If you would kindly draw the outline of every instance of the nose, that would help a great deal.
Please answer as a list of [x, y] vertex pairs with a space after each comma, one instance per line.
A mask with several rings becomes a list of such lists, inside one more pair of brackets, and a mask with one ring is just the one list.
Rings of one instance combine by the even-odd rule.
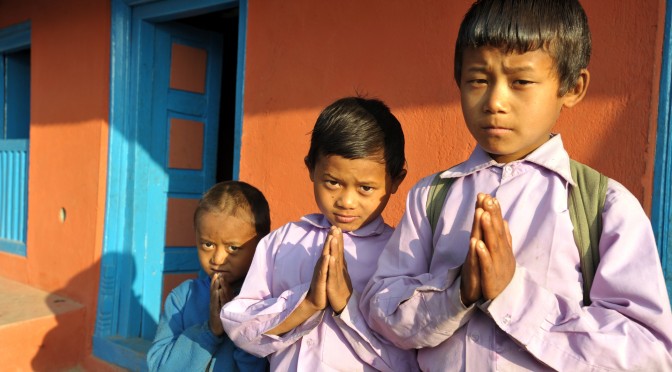
[[220, 265], [224, 264], [228, 256], [228, 254], [226, 251], [225, 247], [221, 246], [218, 245], [214, 252], [212, 258], [211, 256], [211, 260], [212, 264], [216, 265]]
[[507, 84], [499, 83], [493, 83], [488, 87], [488, 91], [484, 97], [483, 111], [490, 114], [505, 113], [508, 111], [508, 101], [509, 95], [508, 88]]
[[336, 205], [341, 208], [346, 209], [351, 209], [355, 206], [356, 202], [356, 191], [348, 188], [344, 188], [339, 194], [336, 201]]

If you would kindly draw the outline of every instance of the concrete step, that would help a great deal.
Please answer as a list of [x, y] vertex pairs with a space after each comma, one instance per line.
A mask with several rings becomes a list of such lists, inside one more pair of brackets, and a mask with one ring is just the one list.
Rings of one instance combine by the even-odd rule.
[[50, 293], [0, 276], [0, 368], [4, 371], [58, 371], [77, 370], [81, 361], [85, 359], [86, 339], [85, 317], [86, 307], [68, 298]]

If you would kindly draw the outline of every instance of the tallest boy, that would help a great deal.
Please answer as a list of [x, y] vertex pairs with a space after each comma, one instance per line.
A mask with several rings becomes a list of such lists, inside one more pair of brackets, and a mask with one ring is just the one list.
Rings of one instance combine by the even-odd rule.
[[464, 119], [478, 145], [468, 160], [442, 173], [440, 177], [453, 179], [434, 234], [425, 211], [432, 175], [418, 182], [408, 195], [406, 212], [380, 258], [377, 271], [362, 295], [361, 308], [372, 328], [401, 348], [417, 348], [420, 367], [427, 371], [464, 370], [476, 371], [509, 370], [672, 370], [672, 315], [650, 222], [635, 197], [618, 182], [608, 180], [599, 247], [600, 261], [590, 293], [591, 304], [584, 303], [579, 255], [568, 210], [568, 192], [577, 185], [570, 172], [570, 160], [559, 134], [550, 133], [563, 108], [571, 108], [583, 99], [589, 83], [588, 65], [591, 43], [586, 14], [576, 0], [478, 0], [465, 16], [459, 31], [455, 56], [455, 78], [459, 86]]

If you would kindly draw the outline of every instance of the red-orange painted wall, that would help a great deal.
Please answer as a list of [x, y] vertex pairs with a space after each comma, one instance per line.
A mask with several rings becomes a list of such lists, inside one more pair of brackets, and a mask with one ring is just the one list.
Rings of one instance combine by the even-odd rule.
[[[27, 240], [27, 259], [0, 253], [0, 275], [72, 298], [85, 306], [86, 337], [80, 340], [82, 349], [80, 356], [90, 354], [95, 316], [103, 235], [108, 139], [110, 48], [110, 1], [94, 1], [6, 0], [1, 3], [0, 28], [27, 20], [31, 20], [31, 111], [28, 225]], [[65, 209], [66, 217], [63, 223], [59, 218], [61, 208]]]
[[[472, 0], [407, 2], [382, 0], [325, 2], [307, 0], [277, 1], [250, 0], [247, 39], [244, 114], [240, 178], [262, 187], [270, 202], [274, 227], [316, 210], [307, 173], [302, 160], [308, 149], [309, 133], [320, 110], [338, 97], [359, 93], [380, 98], [387, 102], [402, 122], [407, 142], [408, 177], [383, 214], [387, 221], [395, 225], [403, 212], [406, 192], [419, 178], [464, 160], [475, 144], [464, 125], [459, 102], [459, 92], [452, 78], [454, 41], [461, 19]], [[592, 78], [587, 98], [577, 107], [564, 113], [557, 128], [572, 156], [593, 166], [627, 186], [650, 209], [656, 110], [664, 8], [663, 0], [629, 1], [593, 0], [583, 1], [593, 33], [594, 52], [589, 68]]]
[[[338, 2], [249, 0], [243, 130], [240, 178], [261, 187], [270, 201], [274, 227], [316, 210], [303, 158], [308, 150], [309, 132], [320, 110], [336, 98], [359, 93], [384, 99], [399, 117], [406, 133], [409, 175], [385, 213], [387, 221], [395, 225], [404, 210], [404, 194], [420, 177], [447, 167], [466, 158], [475, 144], [464, 126], [459, 104], [459, 92], [452, 79], [454, 41], [459, 23], [471, 0], [433, 0], [418, 2], [380, 0], [343, 0]], [[109, 105], [110, 51], [110, 1], [3, 0], [0, 5], [0, 28], [27, 20], [32, 22], [31, 128], [27, 259], [0, 253], [0, 275], [69, 297], [85, 305], [86, 339], [81, 341], [85, 356], [90, 354], [98, 289], [104, 221]], [[587, 99], [577, 107], [564, 113], [558, 126], [573, 157], [588, 163], [625, 184], [650, 209], [658, 88], [665, 0], [619, 1], [583, 0], [593, 31], [594, 51], [591, 66], [592, 80]], [[65, 222], [58, 220], [61, 207], [67, 212]]]

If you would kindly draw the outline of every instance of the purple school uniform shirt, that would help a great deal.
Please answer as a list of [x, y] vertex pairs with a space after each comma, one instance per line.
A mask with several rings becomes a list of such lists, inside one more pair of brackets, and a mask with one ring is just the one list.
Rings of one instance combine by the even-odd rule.
[[395, 371], [413, 371], [418, 369], [415, 351], [401, 350], [371, 331], [359, 309], [359, 296], [376, 268], [378, 258], [393, 230], [380, 217], [356, 231], [343, 233], [345, 258], [354, 291], [345, 309], [337, 316], [330, 307], [317, 313], [302, 324], [282, 336], [264, 334], [284, 321], [305, 297], [310, 286], [315, 265], [320, 255], [330, 227], [328, 220], [320, 213], [304, 217], [301, 221], [287, 224], [272, 232], [258, 244], [253, 261], [239, 295], [224, 306], [220, 314], [224, 328], [236, 345], [254, 355], [270, 357], [271, 370], [286, 371], [367, 371], [372, 370]]
[[[568, 211], [568, 187], [573, 183], [568, 156], [558, 134], [524, 159], [506, 164], [497, 164], [478, 146], [467, 161], [442, 173], [442, 177], [455, 177], [433, 236], [426, 214], [426, 201], [432, 176], [420, 180], [408, 194], [406, 212], [382, 254], [376, 272], [361, 297], [361, 308], [372, 328], [402, 348], [418, 348], [418, 362], [423, 371], [467, 371], [559, 370], [563, 371], [616, 370], [667, 371], [672, 369], [672, 321], [668, 296], [650, 223], [636, 198], [616, 181], [609, 180], [603, 216], [603, 228], [599, 248], [601, 259], [591, 291], [592, 306], [582, 306], [582, 279], [579, 256]], [[500, 295], [488, 302], [465, 307], [460, 300], [460, 269], [467, 254], [476, 198], [478, 192], [491, 194], [499, 200], [504, 218], [509, 224], [517, 266], [512, 280]]]

